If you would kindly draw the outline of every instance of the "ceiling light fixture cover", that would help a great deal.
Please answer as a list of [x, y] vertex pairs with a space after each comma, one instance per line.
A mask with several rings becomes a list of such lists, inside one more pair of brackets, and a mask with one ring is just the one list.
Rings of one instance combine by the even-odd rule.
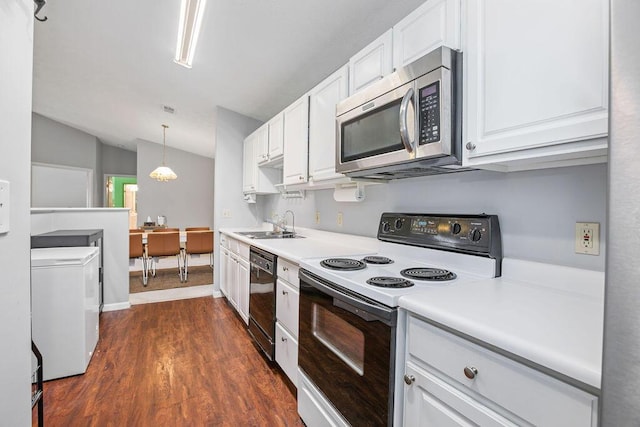
[[182, 0], [178, 32], [178, 36], [175, 61], [178, 64], [188, 68], [192, 67], [193, 60], [202, 21], [203, 12], [205, 8], [206, 0]]
[[156, 169], [151, 172], [149, 176], [154, 179], [161, 182], [165, 182], [176, 179], [177, 175], [168, 167], [165, 164], [166, 140], [166, 129], [169, 127], [163, 123], [163, 155], [162, 166], [157, 167]]

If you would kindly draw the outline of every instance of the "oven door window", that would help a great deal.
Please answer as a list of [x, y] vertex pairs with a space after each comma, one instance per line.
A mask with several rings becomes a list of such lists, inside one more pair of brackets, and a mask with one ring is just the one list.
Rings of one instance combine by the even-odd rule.
[[362, 377], [364, 373], [364, 350], [365, 342], [363, 332], [348, 323], [342, 318], [319, 305], [314, 303], [312, 306], [312, 333], [325, 347], [331, 351]]

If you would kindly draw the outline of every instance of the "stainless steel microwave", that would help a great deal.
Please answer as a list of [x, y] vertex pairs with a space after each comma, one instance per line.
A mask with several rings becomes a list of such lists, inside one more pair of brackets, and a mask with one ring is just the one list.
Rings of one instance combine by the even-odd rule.
[[461, 163], [462, 144], [461, 125], [461, 86], [462, 54], [445, 47], [440, 47], [343, 101], [336, 106], [337, 125], [336, 171], [354, 177], [384, 180], [453, 172], [463, 170]]

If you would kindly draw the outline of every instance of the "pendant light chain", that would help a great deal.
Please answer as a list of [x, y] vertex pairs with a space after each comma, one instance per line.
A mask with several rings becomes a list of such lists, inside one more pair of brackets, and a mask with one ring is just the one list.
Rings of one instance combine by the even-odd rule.
[[165, 166], [166, 145], [166, 130], [169, 126], [165, 124], [162, 124], [163, 130], [163, 156], [162, 165]]

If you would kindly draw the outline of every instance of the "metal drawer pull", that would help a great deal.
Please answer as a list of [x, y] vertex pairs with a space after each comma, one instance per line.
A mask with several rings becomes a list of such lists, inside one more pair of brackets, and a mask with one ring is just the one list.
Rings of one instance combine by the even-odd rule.
[[281, 341], [284, 342], [288, 341], [287, 340], [287, 338], [285, 337], [281, 337]]
[[469, 379], [473, 379], [478, 375], [478, 371], [477, 368], [468, 366], [464, 368], [464, 372], [465, 376]]
[[282, 290], [282, 294], [284, 295], [288, 295], [288, 291]]
[[282, 267], [283, 271], [288, 271], [289, 270], [288, 267], [284, 266]]
[[405, 374], [404, 377], [404, 381], [407, 385], [411, 385], [415, 380], [415, 377], [412, 375]]
[[466, 146], [467, 150], [474, 150], [476, 148], [476, 144], [475, 144], [471, 142], [467, 142]]

